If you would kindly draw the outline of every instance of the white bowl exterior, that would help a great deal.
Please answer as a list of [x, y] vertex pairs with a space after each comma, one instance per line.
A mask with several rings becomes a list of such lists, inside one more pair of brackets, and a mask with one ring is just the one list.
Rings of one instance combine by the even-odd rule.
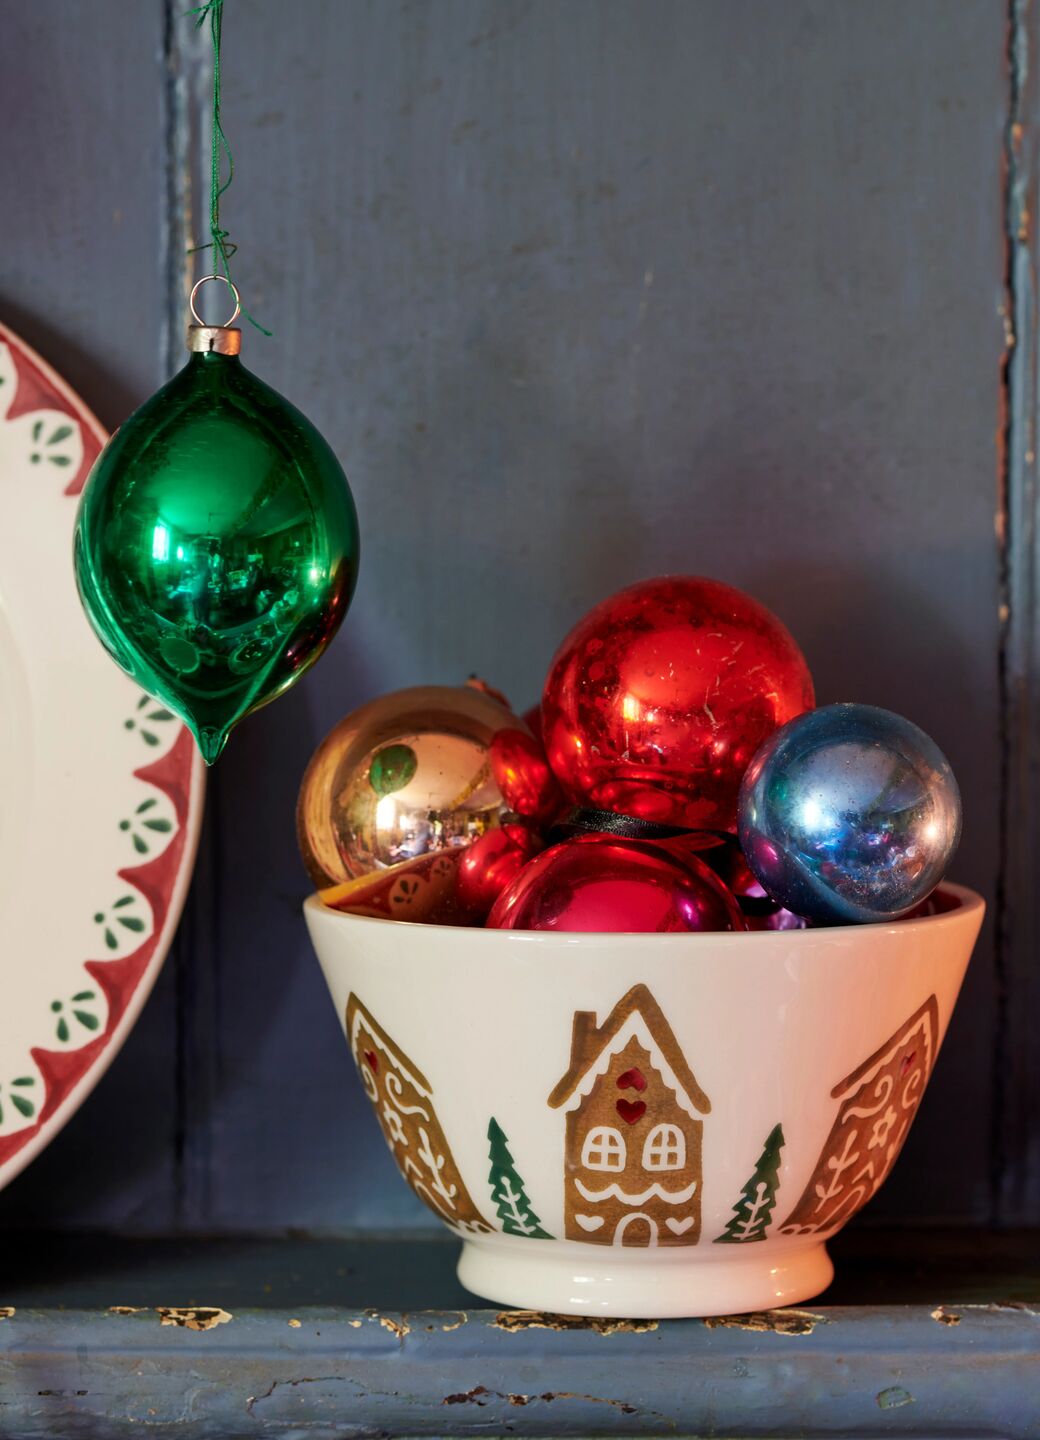
[[[926, 1010], [918, 1034], [934, 1065], [983, 916], [983, 902], [971, 892], [948, 886], [960, 903], [948, 913], [898, 924], [735, 935], [674, 936], [469, 930], [371, 920], [330, 911], [313, 896], [305, 906], [306, 920], [342, 1024], [352, 993], [429, 1083], [430, 1098], [462, 1179], [483, 1219], [499, 1227], [489, 1184], [488, 1120], [497, 1119], [540, 1225], [553, 1237], [565, 1236], [565, 1113], [547, 1100], [570, 1066], [573, 1014], [592, 1011], [600, 1027], [633, 985], [649, 988], [711, 1108], [703, 1118], [699, 1244], [671, 1240], [659, 1248], [537, 1240], [511, 1236], [472, 1237], [460, 1273], [489, 1294], [476, 1250], [522, 1253], [531, 1284], [524, 1296], [491, 1294], [535, 1307], [652, 1315], [710, 1313], [817, 1292], [831, 1277], [820, 1243], [846, 1219], [809, 1236], [780, 1234], [819, 1169], [842, 1103], [832, 1091], [898, 1036], [913, 1015]], [[774, 1126], [784, 1128], [776, 1200], [765, 1242], [718, 1245]], [[802, 1251], [808, 1273], [786, 1289], [781, 1281], [760, 1300], [754, 1283], [745, 1295], [722, 1273], [743, 1260], [784, 1269], [786, 1251]], [[591, 1269], [623, 1303], [575, 1297], [573, 1273], [555, 1289], [535, 1272], [550, 1250], [570, 1252], [569, 1269]], [[710, 1300], [662, 1299], [660, 1272], [702, 1261], [701, 1273], [720, 1272]]]

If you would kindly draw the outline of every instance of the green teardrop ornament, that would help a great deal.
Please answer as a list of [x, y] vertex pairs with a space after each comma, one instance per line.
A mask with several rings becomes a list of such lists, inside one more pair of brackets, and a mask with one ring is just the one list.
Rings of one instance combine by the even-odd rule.
[[[208, 765], [217, 759], [234, 724], [293, 685], [326, 648], [346, 613], [356, 580], [360, 543], [355, 509], [344, 472], [323, 437], [297, 409], [243, 366], [236, 353], [196, 349], [185, 367], [124, 423], [95, 462], [83, 493], [75, 533], [75, 568], [81, 599], [96, 633], [120, 665], [190, 726]], [[216, 326], [206, 333], [239, 334]]]

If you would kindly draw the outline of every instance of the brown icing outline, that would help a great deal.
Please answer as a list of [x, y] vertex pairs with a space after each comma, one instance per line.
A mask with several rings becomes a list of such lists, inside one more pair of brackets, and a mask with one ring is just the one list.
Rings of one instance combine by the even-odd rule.
[[[933, 1067], [938, 1043], [938, 1005], [934, 993], [866, 1060], [830, 1090], [832, 1098], [840, 1102], [838, 1112], [813, 1173], [793, 1211], [777, 1232], [786, 1235], [818, 1234], [834, 1230], [870, 1200], [887, 1177], [905, 1141]], [[873, 1121], [865, 1138], [859, 1121]]]
[[[401, 1050], [353, 992], [346, 1007], [346, 1036], [365, 1091], [372, 1104], [384, 1138], [403, 1176], [416, 1194], [440, 1219], [462, 1233], [489, 1233], [493, 1227], [482, 1217], [464, 1183], [435, 1110], [431, 1083]], [[365, 1052], [378, 1059], [373, 1067]]]

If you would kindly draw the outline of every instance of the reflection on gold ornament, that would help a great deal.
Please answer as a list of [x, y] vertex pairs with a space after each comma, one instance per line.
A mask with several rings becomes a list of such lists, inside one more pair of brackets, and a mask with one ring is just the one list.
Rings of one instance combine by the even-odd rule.
[[297, 810], [298, 841], [309, 875], [321, 891], [430, 854], [467, 846], [512, 814], [491, 760], [494, 737], [504, 730], [529, 734], [524, 723], [482, 689], [472, 686], [420, 686], [391, 693], [356, 709], [335, 727], [315, 752], [302, 783]]

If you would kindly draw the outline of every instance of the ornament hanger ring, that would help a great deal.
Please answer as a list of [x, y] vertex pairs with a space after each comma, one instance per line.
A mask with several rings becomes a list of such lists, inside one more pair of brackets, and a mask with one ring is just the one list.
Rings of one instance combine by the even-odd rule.
[[196, 309], [195, 300], [196, 294], [203, 285], [210, 281], [218, 281], [227, 285], [235, 301], [235, 307], [231, 317], [219, 328], [226, 328], [234, 324], [241, 311], [240, 295], [234, 283], [226, 276], [219, 274], [211, 274], [200, 278], [193, 287], [190, 296], [189, 303], [192, 315], [198, 326], [205, 328], [205, 323]]

